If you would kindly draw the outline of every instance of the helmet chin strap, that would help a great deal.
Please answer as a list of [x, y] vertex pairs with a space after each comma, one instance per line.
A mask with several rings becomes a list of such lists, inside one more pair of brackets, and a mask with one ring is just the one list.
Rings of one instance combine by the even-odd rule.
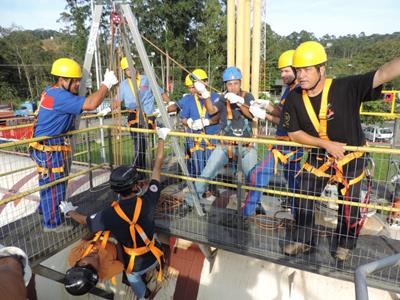
[[317, 82], [316, 82], [314, 86], [307, 90], [311, 91], [315, 89], [321, 80], [322, 78], [321, 74], [320, 69], [321, 68], [317, 67], [318, 75], [319, 73], [319, 78]]

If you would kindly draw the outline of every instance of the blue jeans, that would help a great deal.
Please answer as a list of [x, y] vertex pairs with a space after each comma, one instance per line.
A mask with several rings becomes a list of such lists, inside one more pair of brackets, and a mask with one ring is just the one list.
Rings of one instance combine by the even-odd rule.
[[142, 278], [142, 275], [152, 270], [157, 267], [158, 263], [156, 260], [155, 263], [143, 270], [137, 272], [127, 273], [127, 278], [134, 293], [139, 299], [144, 298], [146, 291], [146, 285]]
[[[250, 178], [250, 185], [256, 187], [262, 188], [267, 186], [274, 172], [275, 164], [275, 158], [272, 151], [267, 151], [265, 156], [261, 162], [251, 171]], [[296, 174], [300, 171], [301, 165], [300, 161], [303, 154], [303, 149], [299, 148], [295, 154], [289, 157], [287, 163], [283, 167], [283, 173], [288, 185], [289, 190], [294, 193], [300, 189], [299, 181], [296, 177]], [[257, 205], [261, 200], [262, 192], [252, 190], [249, 192], [246, 198], [245, 206], [243, 207], [242, 212], [244, 216], [250, 216], [255, 214]], [[285, 155], [297, 149], [296, 148], [285, 146], [276, 147], [281, 153]]]
[[[219, 170], [223, 168], [225, 164], [227, 164], [229, 160], [228, 153], [228, 145], [217, 145], [217, 146], [212, 153], [200, 177], [205, 179], [212, 180], [218, 175]], [[248, 147], [242, 146], [239, 154], [242, 158], [242, 170], [244, 174], [247, 180], [250, 170], [257, 164], [257, 154], [256, 150], [254, 146], [249, 149]], [[195, 185], [196, 191], [200, 199], [201, 199], [202, 194], [206, 191], [208, 184], [203, 182], [196, 182]], [[186, 199], [186, 203], [190, 206], [193, 206], [193, 200], [190, 193]], [[238, 153], [239, 147], [234, 145], [232, 148], [234, 157]]]

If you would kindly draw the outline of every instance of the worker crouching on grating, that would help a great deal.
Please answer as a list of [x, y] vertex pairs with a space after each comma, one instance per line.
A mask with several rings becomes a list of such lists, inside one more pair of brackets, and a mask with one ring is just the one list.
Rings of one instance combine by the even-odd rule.
[[157, 152], [152, 175], [148, 189], [143, 195], [140, 195], [140, 188], [138, 184], [139, 175], [134, 167], [125, 166], [121, 166], [112, 171], [110, 178], [110, 187], [121, 198], [118, 202], [114, 201], [111, 206], [89, 216], [85, 216], [75, 211], [77, 207], [73, 206], [71, 202], [62, 202], [60, 205], [61, 211], [68, 217], [70, 217], [81, 224], [86, 224], [91, 232], [108, 231], [112, 234], [123, 247], [123, 254], [124, 266], [127, 278], [135, 294], [139, 298], [148, 297], [151, 293], [143, 280], [142, 275], [152, 271], [156, 268], [160, 269], [156, 280], [161, 281], [163, 270], [163, 262], [164, 258], [160, 243], [156, 240], [155, 231], [154, 215], [156, 206], [160, 197], [160, 177], [161, 167], [163, 160], [164, 142], [170, 129], [165, 128], [157, 128], [157, 133], [159, 137]]

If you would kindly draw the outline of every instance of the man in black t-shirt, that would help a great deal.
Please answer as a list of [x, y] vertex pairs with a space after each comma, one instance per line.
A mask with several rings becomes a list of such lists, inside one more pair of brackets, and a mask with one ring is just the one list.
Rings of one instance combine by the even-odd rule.
[[[346, 77], [333, 80], [326, 78], [326, 65], [327, 57], [323, 46], [316, 42], [310, 41], [301, 44], [296, 50], [293, 59], [293, 65], [296, 69], [297, 77], [300, 87], [292, 91], [287, 98], [281, 125], [288, 131], [290, 139], [296, 142], [314, 146], [322, 149], [313, 148], [310, 152], [301, 174], [301, 189], [303, 193], [313, 196], [320, 196], [325, 186], [329, 180], [339, 184], [339, 199], [360, 202], [361, 180], [364, 176], [365, 154], [359, 151], [353, 152], [345, 151], [343, 145], [360, 146], [366, 145], [361, 126], [359, 109], [362, 102], [377, 99], [381, 93], [382, 84], [391, 80], [400, 75], [400, 59], [397, 58], [381, 67], [376, 71], [360, 75]], [[296, 228], [287, 230], [287, 239], [291, 243], [286, 245], [283, 250], [287, 255], [294, 255], [309, 251], [314, 244], [314, 201], [296, 198], [294, 205], [296, 212], [295, 216]], [[356, 246], [357, 237], [364, 222], [358, 207], [346, 205], [339, 205], [336, 238], [337, 248], [334, 256], [339, 260], [346, 260]]]
[[120, 195], [120, 202], [113, 202], [112, 206], [104, 209], [96, 213], [89, 216], [85, 216], [75, 211], [76, 207], [72, 206], [71, 202], [63, 202], [60, 206], [61, 211], [67, 216], [82, 224], [86, 224], [91, 232], [108, 231], [114, 236], [123, 247], [124, 266], [128, 280], [135, 294], [139, 298], [147, 297], [152, 293], [147, 288], [141, 276], [152, 270], [160, 265], [162, 253], [157, 241], [155, 239], [155, 230], [154, 215], [156, 206], [160, 196], [160, 173], [163, 160], [164, 142], [169, 131], [171, 131], [167, 128], [157, 128], [157, 133], [159, 137], [157, 152], [152, 175], [148, 190], [142, 195], [140, 195], [140, 188], [137, 182], [139, 177], [135, 167], [121, 166], [112, 171], [110, 178], [110, 186], [113, 191]]

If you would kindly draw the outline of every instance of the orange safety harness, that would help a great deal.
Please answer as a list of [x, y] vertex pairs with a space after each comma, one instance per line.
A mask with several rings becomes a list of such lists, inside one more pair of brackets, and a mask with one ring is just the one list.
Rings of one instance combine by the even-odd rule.
[[[278, 168], [278, 164], [279, 162], [283, 165], [287, 164], [290, 157], [294, 156], [299, 150], [294, 150], [286, 154], [284, 154], [280, 151], [280, 147], [275, 147], [272, 145], [268, 145], [268, 150], [272, 152], [274, 156], [274, 172], [276, 175]], [[290, 141], [289, 137], [287, 136], [276, 136], [276, 139], [280, 140], [289, 141]], [[289, 92], [295, 89], [297, 85], [296, 81], [290, 85]], [[281, 109], [284, 106], [286, 98], [283, 98], [280, 102]], [[297, 158], [291, 162], [297, 162], [299, 161], [303, 158], [301, 157]]]
[[[200, 138], [194, 138], [195, 144], [190, 150], [190, 153], [197, 151], [213, 150], [217, 147], [209, 141], [210, 140], [203, 137], [199, 137]], [[201, 120], [204, 120], [206, 115], [206, 109], [205, 104], [202, 108], [200, 101], [198, 97], [198, 95], [194, 95], [196, 106]], [[202, 140], [206, 143], [206, 147], [205, 148], [201, 146]], [[204, 136], [206, 133], [205, 134], [205, 130], [203, 127], [201, 134], [202, 135]]]
[[[136, 117], [128, 122], [128, 126], [132, 126], [140, 123], [139, 114], [142, 113], [143, 117], [144, 121], [145, 119], [149, 125], [152, 129], [155, 129], [156, 128], [154, 120], [150, 118], [147, 118], [144, 112], [140, 112], [142, 111], [139, 109], [135, 109], [131, 110], [128, 110], [128, 113], [133, 113], [135, 116]], [[135, 95], [134, 91], [134, 87], [131, 78], [127, 78], [132, 94]], [[136, 79], [136, 83], [138, 88], [140, 87], [140, 83], [141, 79], [140, 74], [137, 74]]]
[[[317, 168], [305, 162], [298, 174], [304, 170], [318, 177], [324, 177], [329, 178], [329, 183], [340, 183], [345, 187], [341, 189], [341, 193], [347, 201], [349, 198], [349, 187], [361, 181], [366, 175], [365, 171], [355, 178], [350, 180], [346, 179], [343, 172], [343, 167], [353, 160], [363, 156], [365, 152], [359, 151], [355, 151], [345, 155], [342, 159], [336, 160], [332, 156], [327, 156], [326, 162]], [[321, 105], [318, 119], [310, 101], [310, 100], [305, 90], [302, 91], [302, 97], [308, 115], [315, 129], [318, 133], [320, 138], [325, 140], [329, 140], [327, 133], [327, 122], [328, 100], [328, 95], [332, 82], [332, 78], [326, 78], [322, 94]], [[349, 205], [345, 205], [345, 216], [348, 227], [353, 228], [358, 225], [357, 234], [361, 229], [365, 221], [366, 212], [360, 220], [360, 221], [350, 225], [349, 209]], [[369, 203], [370, 187], [369, 187], [363, 203]], [[333, 175], [326, 173], [329, 168], [333, 168], [335, 174]], [[368, 186], [372, 185], [370, 176], [367, 176], [369, 181]]]
[[96, 242], [102, 237], [101, 248], [104, 249], [105, 249], [107, 243], [110, 235], [110, 231], [98, 231], [93, 238], [89, 245], [83, 253], [81, 258], [85, 257], [91, 253], [93, 249]]
[[[134, 263], [137, 256], [143, 255], [150, 252], [154, 255], [160, 267], [157, 277], [157, 281], [161, 281], [163, 276], [162, 263], [162, 258], [164, 254], [156, 245], [156, 241], [154, 237], [150, 240], [142, 228], [137, 222], [141, 212], [142, 204], [142, 199], [139, 197], [136, 198], [136, 204], [132, 220], [128, 218], [121, 208], [118, 202], [114, 201], [112, 204], [112, 206], [120, 218], [129, 223], [129, 227], [130, 233], [133, 243], [132, 249], [123, 245], [123, 248], [126, 254], [130, 255], [130, 259], [125, 272], [130, 273], [134, 270]], [[146, 246], [140, 247], [137, 246], [136, 236], [136, 232], [138, 233], [145, 245]]]

